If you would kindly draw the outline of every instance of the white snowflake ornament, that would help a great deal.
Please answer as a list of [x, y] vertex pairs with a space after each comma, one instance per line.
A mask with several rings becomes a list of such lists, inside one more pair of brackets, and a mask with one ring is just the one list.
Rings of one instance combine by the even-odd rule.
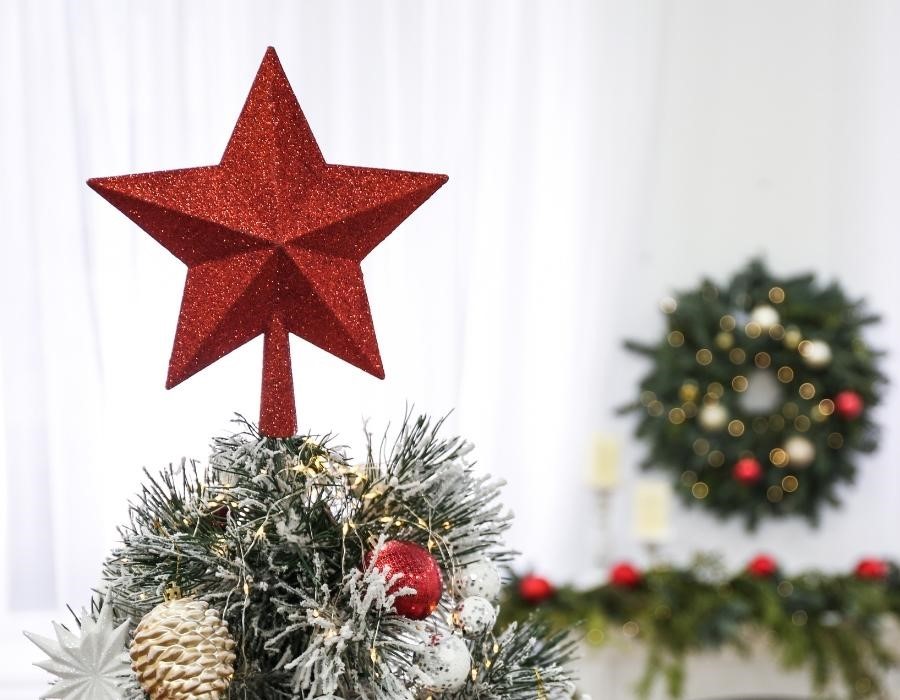
[[35, 665], [59, 678], [41, 698], [67, 700], [120, 700], [123, 696], [121, 685], [131, 674], [126, 644], [129, 632], [128, 620], [114, 628], [111, 605], [105, 604], [95, 618], [84, 610], [81, 620], [80, 636], [54, 621], [56, 640], [27, 632], [23, 634], [50, 658]]

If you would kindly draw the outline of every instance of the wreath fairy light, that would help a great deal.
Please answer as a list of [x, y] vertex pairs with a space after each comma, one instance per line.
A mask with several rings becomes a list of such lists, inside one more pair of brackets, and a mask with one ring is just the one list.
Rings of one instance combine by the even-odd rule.
[[874, 451], [878, 435], [870, 414], [885, 380], [876, 363], [881, 353], [872, 350], [862, 338], [863, 328], [879, 319], [865, 310], [863, 302], [849, 300], [839, 285], [819, 286], [812, 274], [784, 279], [772, 277], [761, 261], [753, 261], [722, 288], [707, 279], [695, 290], [664, 299], [660, 305], [667, 318], [667, 333], [657, 344], [626, 343], [627, 348], [650, 358], [654, 366], [641, 382], [639, 400], [625, 409], [642, 413], [635, 433], [650, 445], [643, 467], [673, 471], [679, 492], [687, 504], [703, 507], [722, 517], [742, 516], [751, 529], [763, 518], [800, 515], [817, 525], [823, 504], [839, 505], [837, 486], [855, 479], [854, 453]]

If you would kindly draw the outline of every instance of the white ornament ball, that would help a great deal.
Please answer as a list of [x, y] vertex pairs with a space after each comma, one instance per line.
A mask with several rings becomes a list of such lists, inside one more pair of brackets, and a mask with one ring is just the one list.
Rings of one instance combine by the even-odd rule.
[[771, 306], [767, 305], [761, 305], [754, 308], [750, 314], [750, 321], [759, 325], [763, 330], [767, 330], [779, 324], [780, 320], [780, 316], [777, 310]]
[[703, 406], [700, 411], [698, 417], [701, 427], [709, 431], [715, 431], [722, 430], [728, 422], [729, 415], [727, 409], [719, 403], [710, 403]]
[[444, 692], [458, 690], [464, 686], [470, 674], [472, 662], [469, 650], [464, 640], [455, 634], [438, 639], [424, 649], [418, 659], [420, 669], [426, 675], [425, 686], [430, 692]]
[[455, 609], [453, 613], [453, 620], [454, 626], [468, 636], [479, 636], [490, 630], [496, 621], [497, 613], [491, 602], [480, 596], [472, 596], [463, 600]]
[[787, 439], [784, 445], [784, 449], [788, 456], [790, 465], [796, 467], [805, 467], [810, 465], [815, 459], [816, 451], [814, 444], [805, 437], [796, 435]]
[[805, 363], [810, 367], [816, 369], [821, 369], [826, 367], [830, 364], [832, 357], [832, 352], [828, 343], [822, 340], [811, 340], [806, 344], [801, 346], [800, 351]]
[[482, 559], [469, 564], [456, 571], [453, 577], [454, 587], [459, 597], [464, 598], [479, 596], [491, 601], [497, 600], [501, 591], [502, 585], [500, 573], [495, 564], [490, 559]]

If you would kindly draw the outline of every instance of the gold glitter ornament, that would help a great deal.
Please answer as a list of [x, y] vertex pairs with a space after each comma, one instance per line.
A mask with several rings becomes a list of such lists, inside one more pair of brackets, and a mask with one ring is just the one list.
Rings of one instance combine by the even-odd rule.
[[133, 669], [142, 688], [152, 700], [224, 700], [234, 672], [235, 643], [218, 612], [203, 601], [189, 597], [165, 601], [145, 615], [137, 627], [130, 648]]

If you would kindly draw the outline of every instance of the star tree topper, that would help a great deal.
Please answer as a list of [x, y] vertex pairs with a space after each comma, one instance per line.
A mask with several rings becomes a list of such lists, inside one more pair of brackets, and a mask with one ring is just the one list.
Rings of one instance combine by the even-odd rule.
[[264, 334], [260, 429], [267, 436], [288, 437], [297, 431], [288, 334], [293, 333], [381, 379], [384, 375], [360, 265], [365, 257], [448, 179], [443, 175], [327, 164], [323, 157], [273, 48], [268, 48], [220, 164], [212, 166], [92, 179], [87, 183], [189, 267], [167, 381], [169, 389], [259, 335]]

